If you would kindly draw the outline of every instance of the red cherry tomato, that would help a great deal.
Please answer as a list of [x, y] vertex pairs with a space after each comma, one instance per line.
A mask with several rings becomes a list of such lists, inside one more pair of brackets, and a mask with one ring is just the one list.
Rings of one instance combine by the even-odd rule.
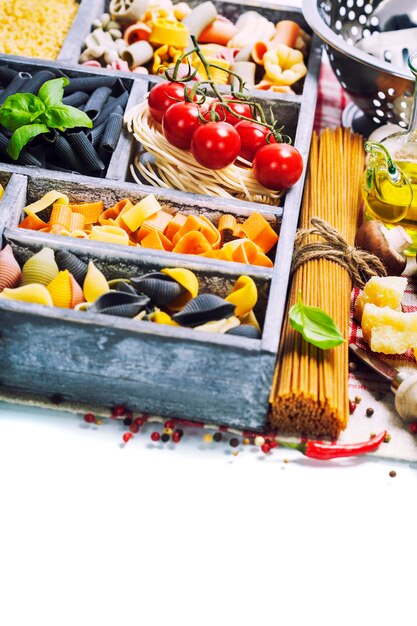
[[184, 101], [184, 83], [164, 82], [156, 85], [150, 90], [148, 98], [148, 104], [151, 115], [157, 122], [161, 123], [164, 114], [167, 109], [178, 101]]
[[[220, 121], [226, 122], [234, 126], [241, 121], [240, 118], [235, 116], [227, 110], [220, 100], [216, 99], [210, 104], [209, 110], [213, 110], [219, 115]], [[252, 119], [253, 117], [250, 107], [248, 104], [242, 101], [243, 102], [233, 102], [227, 103], [232, 110], [239, 115]], [[223, 100], [236, 100], [231, 96], [225, 96]]]
[[194, 132], [199, 126], [199, 116], [200, 106], [194, 103], [179, 102], [170, 106], [166, 111], [163, 117], [162, 122], [163, 133], [168, 141], [173, 145], [179, 148], [186, 149], [190, 149], [191, 141]]
[[215, 170], [224, 168], [234, 162], [239, 153], [240, 147], [240, 139], [239, 135], [233, 126], [225, 122], [209, 122], [209, 123], [199, 126], [192, 137], [191, 148], [192, 153], [198, 163], [210, 169]]
[[292, 187], [297, 182], [301, 175], [303, 170], [303, 161], [301, 155], [297, 149], [289, 144], [281, 143], [276, 143], [262, 147], [257, 151], [253, 160], [253, 174], [260, 184], [269, 189], [275, 190], [286, 189]]
[[240, 120], [235, 127], [241, 138], [241, 149], [239, 153], [239, 156], [248, 161], [252, 162], [255, 154], [259, 148], [276, 142], [275, 138], [268, 128], [257, 123], [244, 120]]

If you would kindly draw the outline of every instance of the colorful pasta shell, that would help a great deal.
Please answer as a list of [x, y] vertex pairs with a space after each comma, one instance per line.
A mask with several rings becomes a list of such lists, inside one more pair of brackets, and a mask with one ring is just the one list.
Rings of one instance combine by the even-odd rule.
[[14, 288], [19, 284], [21, 277], [21, 270], [19, 265], [14, 256], [12, 248], [8, 243], [0, 252], [0, 292], [7, 288]]
[[199, 284], [196, 275], [190, 270], [182, 268], [165, 268], [161, 270], [161, 272], [172, 278], [180, 284], [184, 288], [185, 292], [169, 304], [169, 310], [178, 311], [189, 301], [197, 296], [199, 289]]
[[53, 306], [53, 304], [51, 296], [45, 285], [35, 284], [29, 284], [13, 289], [4, 289], [0, 294], [0, 298], [25, 302], [49, 306]]
[[72, 301], [72, 285], [71, 276], [67, 269], [59, 272], [57, 276], [47, 285], [48, 292], [50, 293], [54, 306], [62, 308], [70, 308]]
[[261, 339], [261, 333], [254, 326], [245, 324], [240, 324], [240, 325], [232, 328], [226, 331], [226, 334], [240, 336], [252, 339]]
[[21, 279], [22, 285], [36, 283], [44, 285], [48, 285], [58, 274], [59, 270], [55, 258], [54, 251], [50, 248], [44, 247], [25, 262], [22, 268], [22, 275]]
[[99, 269], [95, 267], [94, 263], [91, 260], [88, 265], [87, 273], [84, 280], [83, 291], [86, 301], [92, 303], [100, 296], [109, 291], [109, 286], [105, 277]]
[[128, 318], [133, 318], [142, 310], [146, 308], [150, 301], [150, 299], [145, 295], [140, 295], [116, 291], [111, 290], [99, 297], [88, 309], [89, 312], [111, 315]]
[[235, 312], [235, 305], [214, 294], [201, 294], [188, 302], [181, 310], [172, 316], [173, 320], [184, 326], [193, 327], [198, 326], [206, 322], [218, 320], [232, 316]]
[[68, 270], [72, 275], [76, 281], [79, 285], [83, 285], [85, 277], [87, 273], [88, 268], [87, 264], [82, 261], [75, 255], [65, 250], [61, 250], [56, 253], [56, 260], [59, 270]]
[[249, 311], [253, 309], [257, 302], [258, 297], [258, 293], [256, 285], [251, 277], [242, 275], [236, 281], [230, 294], [225, 299], [229, 302], [233, 303], [236, 306], [235, 313], [238, 316], [246, 315]]
[[179, 283], [169, 276], [160, 272], [155, 272], [136, 278], [132, 278], [131, 281], [137, 291], [148, 296], [156, 306], [161, 307], [167, 306], [171, 302], [182, 295], [186, 291]]

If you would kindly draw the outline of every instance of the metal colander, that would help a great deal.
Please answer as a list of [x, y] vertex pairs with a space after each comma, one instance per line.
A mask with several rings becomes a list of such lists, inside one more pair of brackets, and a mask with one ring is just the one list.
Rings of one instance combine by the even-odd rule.
[[[399, 124], [403, 127], [407, 126], [414, 88], [414, 78], [406, 65], [401, 66], [388, 61], [406, 60], [408, 54], [415, 50], [409, 49], [408, 43], [399, 43], [397, 39], [391, 38], [391, 50], [387, 48], [386, 42], [379, 50], [375, 49], [376, 56], [358, 48], [354, 45], [361, 40], [365, 40], [380, 29], [381, 10], [385, 8], [388, 0], [303, 0], [303, 15], [312, 29], [323, 41], [327, 50], [332, 68], [340, 83], [353, 101], [376, 125], [389, 122]], [[405, 5], [411, 16], [417, 9], [417, 3], [413, 0], [396, 0], [399, 14], [403, 9], [399, 5]], [[407, 36], [404, 41], [409, 42], [411, 38]]]

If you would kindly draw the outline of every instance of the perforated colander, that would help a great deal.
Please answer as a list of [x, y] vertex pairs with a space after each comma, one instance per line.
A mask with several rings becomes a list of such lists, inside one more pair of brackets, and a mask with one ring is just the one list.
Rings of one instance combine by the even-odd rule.
[[[381, 18], [378, 14], [387, 0], [303, 0], [303, 14], [310, 26], [325, 44], [333, 70], [342, 86], [357, 106], [376, 124], [391, 122], [406, 127], [409, 117], [414, 86], [414, 80], [407, 67], [391, 63], [386, 59], [405, 59], [408, 51], [407, 44], [392, 40], [392, 50], [387, 50], [386, 39], [383, 48], [374, 50], [379, 56], [374, 56], [355, 46], [356, 42], [369, 37], [378, 30]], [[417, 9], [416, 0], [396, 0], [400, 14], [404, 4], [411, 13]]]

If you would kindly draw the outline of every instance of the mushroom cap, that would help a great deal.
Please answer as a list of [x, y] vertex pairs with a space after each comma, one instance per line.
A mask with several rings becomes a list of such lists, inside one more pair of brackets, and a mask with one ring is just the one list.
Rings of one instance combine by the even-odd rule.
[[[386, 270], [388, 275], [395, 276], [401, 275], [405, 269], [407, 262], [405, 256], [396, 250], [390, 243], [384, 231], [385, 227], [382, 223], [376, 220], [371, 220], [363, 223], [356, 233], [355, 242], [356, 247], [363, 249], [373, 254], [379, 258], [383, 264]], [[394, 227], [403, 229], [402, 227]]]

